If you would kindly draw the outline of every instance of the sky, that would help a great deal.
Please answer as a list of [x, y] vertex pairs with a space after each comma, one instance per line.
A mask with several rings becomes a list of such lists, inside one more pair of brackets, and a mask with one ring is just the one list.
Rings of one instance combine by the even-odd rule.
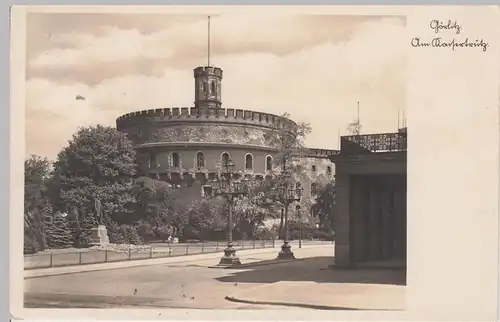
[[[222, 102], [225, 108], [246, 109], [281, 115], [288, 111], [296, 122], [309, 122], [313, 130], [305, 141], [310, 148], [338, 149], [338, 134], [346, 135], [348, 123], [356, 119], [358, 102], [363, 133], [390, 132], [398, 129], [398, 109], [401, 117], [406, 107], [406, 68], [405, 17], [387, 16], [256, 14], [238, 14], [211, 16], [211, 64], [223, 69]], [[207, 16], [198, 15], [138, 14], [60, 14], [32, 13], [27, 16], [26, 89], [26, 155], [36, 154], [53, 160], [79, 127], [100, 124], [114, 126], [116, 118], [125, 113], [145, 109], [193, 106], [194, 96], [193, 68], [207, 64]], [[77, 95], [83, 96], [86, 100], [76, 100]]]

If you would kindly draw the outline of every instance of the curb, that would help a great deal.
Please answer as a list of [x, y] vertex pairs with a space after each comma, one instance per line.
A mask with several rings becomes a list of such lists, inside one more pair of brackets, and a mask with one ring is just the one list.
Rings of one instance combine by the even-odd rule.
[[277, 306], [294, 307], [310, 309], [323, 310], [335, 310], [358, 311], [404, 311], [400, 309], [373, 309], [357, 308], [343, 307], [320, 305], [300, 303], [273, 301], [259, 301], [239, 299], [230, 296], [226, 296], [225, 299], [231, 302], [247, 304], [264, 305]]
[[295, 307], [312, 309], [325, 310], [367, 310], [365, 309], [361, 309], [341, 307], [329, 306], [309, 304], [299, 303], [282, 302], [260, 301], [248, 300], [233, 298], [235, 297], [226, 296], [225, 299], [231, 302], [249, 304], [278, 306]]

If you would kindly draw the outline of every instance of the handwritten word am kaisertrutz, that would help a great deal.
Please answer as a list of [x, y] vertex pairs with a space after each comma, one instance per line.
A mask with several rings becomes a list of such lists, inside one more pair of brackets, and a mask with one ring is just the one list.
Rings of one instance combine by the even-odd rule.
[[446, 23], [442, 21], [438, 20], [431, 20], [429, 25], [432, 30], [437, 34], [438, 33], [442, 30], [450, 31], [453, 30], [457, 35], [461, 33], [462, 29], [462, 28], [458, 23], [456, 20], [452, 22], [453, 21], [449, 20]]
[[449, 40], [445, 40], [441, 37], [437, 37], [433, 38], [430, 42], [428, 41], [423, 41], [418, 37], [414, 37], [411, 41], [411, 45], [416, 48], [419, 47], [426, 47], [445, 48], [449, 48], [454, 51], [458, 48], [482, 48], [482, 52], [486, 52], [489, 46], [489, 43], [484, 41], [482, 38], [471, 41], [468, 37], [461, 41], [454, 39]]

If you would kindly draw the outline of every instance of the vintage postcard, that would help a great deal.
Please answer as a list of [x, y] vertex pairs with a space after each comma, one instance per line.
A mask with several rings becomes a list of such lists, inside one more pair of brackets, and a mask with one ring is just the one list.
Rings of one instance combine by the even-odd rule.
[[440, 318], [495, 319], [498, 281], [498, 120], [500, 76], [500, 14], [497, 7], [279, 7], [28, 7], [13, 8], [12, 26], [13, 78], [12, 129], [17, 148], [10, 157], [17, 170], [12, 175], [12, 317], [79, 317], [90, 316], [102, 318], [237, 319], [333, 319], [430, 320]]

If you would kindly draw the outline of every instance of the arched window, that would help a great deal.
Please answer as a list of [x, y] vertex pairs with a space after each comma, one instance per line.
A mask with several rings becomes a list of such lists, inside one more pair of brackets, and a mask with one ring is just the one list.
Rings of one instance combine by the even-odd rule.
[[311, 186], [311, 195], [316, 195], [317, 193], [317, 185], [316, 183], [312, 183]]
[[267, 156], [266, 159], [266, 171], [271, 171], [272, 169], [272, 162], [273, 160], [271, 156]]
[[201, 168], [205, 167], [205, 165], [204, 154], [202, 152], [198, 152], [196, 155], [196, 167]]
[[245, 157], [245, 169], [249, 170], [253, 169], [253, 156], [251, 154], [247, 154]]
[[172, 167], [180, 167], [180, 157], [179, 153], [175, 153], [177, 152], [173, 153], [172, 153], [171, 157], [172, 163]]
[[212, 82], [211, 85], [211, 94], [214, 95], [215, 95], [216, 91], [216, 86], [215, 82]]
[[156, 153], [152, 152], [151, 152], [149, 156], [150, 156], [149, 165], [150, 168], [154, 168], [158, 167], [158, 159]]
[[203, 82], [203, 92], [206, 93], [207, 91], [207, 82]]
[[221, 155], [221, 160], [222, 166], [223, 166], [227, 165], [230, 159], [230, 157], [229, 153], [225, 152]]
[[316, 166], [314, 165], [312, 165], [311, 170], [312, 168], [312, 172], [316, 172]]
[[331, 166], [328, 166], [327, 169], [327, 175], [330, 176], [332, 175], [332, 170]]

